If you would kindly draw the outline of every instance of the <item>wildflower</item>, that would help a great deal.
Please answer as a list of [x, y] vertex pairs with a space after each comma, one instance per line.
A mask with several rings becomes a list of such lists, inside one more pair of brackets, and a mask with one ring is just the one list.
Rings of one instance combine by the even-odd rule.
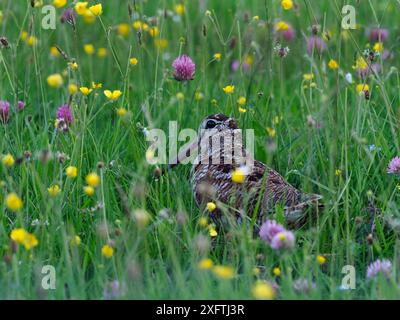
[[320, 54], [326, 49], [326, 45], [324, 41], [319, 37], [314, 35], [308, 38], [307, 39], [307, 51], [309, 55], [312, 55], [314, 51], [315, 52], [319, 54]]
[[98, 89], [102, 88], [102, 83], [98, 83], [92, 82], [92, 89]]
[[70, 166], [66, 168], [66, 173], [67, 177], [71, 178], [73, 179], [77, 177], [78, 171], [77, 167], [73, 166]]
[[345, 76], [346, 81], [350, 84], [354, 83], [353, 82], [352, 75], [351, 73], [347, 73]]
[[326, 260], [326, 258], [324, 256], [320, 255], [319, 254], [316, 258], [317, 263], [320, 265], [321, 265], [325, 264]]
[[9, 194], [6, 197], [5, 201], [6, 205], [11, 211], [16, 212], [22, 209], [23, 205], [23, 203], [21, 199], [16, 193], [13, 192]]
[[201, 227], [207, 227], [208, 223], [208, 219], [206, 217], [202, 216], [199, 220], [198, 223]]
[[26, 105], [27, 104], [23, 101], [18, 101], [17, 104], [17, 110], [21, 111], [21, 110], [25, 109]]
[[247, 109], [240, 107], [238, 109], [239, 113], [246, 113], [247, 111]]
[[235, 273], [234, 274], [234, 270], [232, 267], [228, 266], [216, 265], [212, 270], [213, 272], [218, 278], [223, 279], [230, 279], [234, 277]]
[[341, 177], [342, 171], [341, 169], [340, 169], [336, 169], [335, 172], [335, 176], [339, 177], [340, 175]]
[[138, 63], [138, 59], [134, 57], [130, 59], [130, 63], [132, 66], [136, 66]]
[[363, 93], [367, 91], [369, 91], [369, 87], [368, 84], [366, 84], [360, 83], [362, 84], [358, 84], [356, 87], [356, 91], [359, 93]]
[[98, 173], [93, 172], [91, 173], [90, 173], [86, 176], [85, 180], [88, 185], [94, 188], [98, 187], [100, 183], [100, 177], [96, 174]]
[[198, 101], [203, 100], [204, 98], [204, 94], [202, 92], [196, 91], [195, 94], [195, 100]]
[[68, 65], [68, 66], [72, 71], [76, 71], [78, 69], [78, 65], [74, 60], [73, 62], [69, 62]]
[[68, 85], [68, 92], [72, 95], [76, 94], [78, 91], [78, 86], [75, 84], [72, 83]]
[[208, 270], [212, 268], [214, 264], [212, 260], [208, 258], [204, 258], [206, 259], [202, 259], [198, 264], [198, 268], [201, 270]]
[[76, 11], [78, 15], [82, 15], [86, 12], [87, 8], [88, 2], [77, 2], [75, 5], [75, 11]]
[[274, 267], [273, 270], [273, 274], [278, 277], [279, 276], [281, 275], [281, 269], [278, 267]]
[[278, 35], [285, 40], [289, 42], [293, 40], [295, 36], [295, 31], [293, 27], [288, 23], [284, 21], [278, 21], [275, 25], [275, 30]]
[[58, 57], [60, 56], [60, 52], [58, 51], [57, 47], [54, 46], [50, 48], [50, 55], [54, 57]]
[[89, 9], [91, 13], [95, 16], [99, 16], [101, 15], [103, 11], [102, 6], [102, 4], [95, 4], [97, 5], [90, 6]]
[[88, 96], [93, 90], [94, 89], [90, 89], [86, 87], [82, 87], [78, 90], [80, 90], [80, 92], [86, 96]]
[[234, 85], [228, 85], [224, 87], [223, 90], [226, 94], [230, 94], [234, 93], [235, 87]]
[[107, 56], [108, 52], [106, 48], [102, 47], [100, 48], [98, 48], [97, 52], [97, 56], [100, 58], [105, 58]]
[[140, 30], [142, 27], [142, 22], [139, 20], [135, 20], [137, 21], [134, 21], [132, 25], [135, 30]]
[[133, 215], [136, 222], [139, 227], [142, 228], [146, 227], [149, 223], [150, 221], [150, 217], [149, 213], [145, 210], [141, 209], [138, 209], [134, 211]]
[[130, 32], [130, 28], [129, 24], [125, 23], [122, 23], [117, 26], [117, 32], [120, 36], [124, 37], [128, 37]]
[[291, 0], [282, 0], [281, 3], [282, 8], [285, 10], [289, 10], [293, 8], [293, 1]]
[[64, 7], [67, 3], [67, 0], [54, 0], [53, 3], [53, 4], [56, 8], [60, 8]]
[[182, 55], [177, 58], [173, 61], [172, 67], [174, 68], [174, 72], [173, 75], [176, 81], [185, 81], [192, 80], [194, 76], [196, 67], [195, 64], [190, 57], [186, 55]]
[[276, 53], [280, 58], [284, 58], [288, 55], [290, 51], [289, 47], [282, 47], [279, 43], [273, 48]]
[[63, 120], [65, 123], [70, 124], [72, 123], [72, 113], [69, 105], [67, 104], [63, 104], [65, 105], [60, 106], [57, 111], [57, 119], [59, 120]]
[[116, 111], [118, 116], [123, 117], [129, 112], [124, 108], [122, 107], [118, 108]]
[[258, 22], [260, 18], [259, 17], [258, 15], [254, 16], [253, 16], [252, 20], [256, 22]]
[[61, 189], [59, 185], [55, 184], [55, 185], [50, 186], [47, 190], [50, 196], [55, 197], [61, 192]]
[[214, 226], [212, 226], [211, 228], [210, 226], [209, 233], [210, 237], [217, 237], [218, 233]]
[[389, 278], [391, 274], [392, 269], [392, 265], [390, 261], [386, 259], [382, 260], [379, 259], [369, 265], [367, 269], [367, 273], [366, 277], [370, 279], [375, 277], [380, 273], [381, 273], [387, 278]]
[[114, 249], [109, 245], [107, 244], [103, 246], [101, 250], [103, 256], [108, 259], [112, 258], [112, 257], [114, 253]]
[[272, 138], [274, 138], [276, 135], [276, 130], [274, 128], [268, 127], [266, 128], [268, 135]]
[[388, 171], [386, 171], [390, 174], [396, 174], [400, 173], [400, 157], [396, 156], [390, 161], [388, 167]]
[[215, 53], [213, 56], [216, 61], [220, 61], [222, 56], [222, 54], [220, 53]]
[[62, 86], [63, 84], [63, 79], [61, 75], [59, 74], [53, 74], [49, 76], [48, 75], [47, 81], [48, 85], [53, 88], [58, 88]]
[[174, 11], [179, 15], [183, 15], [185, 11], [185, 6], [182, 4], [176, 4], [174, 8]]
[[280, 232], [272, 238], [270, 245], [272, 249], [278, 250], [283, 249], [289, 249], [293, 248], [295, 243], [295, 239], [294, 234], [290, 231], [285, 231], [287, 230]]
[[262, 224], [259, 233], [261, 239], [269, 243], [270, 243], [275, 236], [279, 233], [285, 231], [284, 227], [273, 220], [267, 220], [266, 222]]
[[232, 172], [231, 177], [232, 181], [239, 184], [243, 183], [245, 179], [247, 174], [248, 174], [247, 169], [246, 171], [244, 167], [241, 167], [237, 168]]
[[111, 90], [106, 90], [105, 89], [104, 94], [108, 99], [108, 100], [113, 101], [117, 100], [122, 94], [123, 93], [119, 90], [109, 91]]
[[166, 39], [156, 39], [155, 38], [154, 43], [156, 47], [157, 48], [161, 50], [162, 50], [168, 47], [168, 40]]
[[14, 157], [10, 154], [8, 154], [2, 157], [2, 164], [7, 167], [12, 167], [14, 165], [15, 161]]
[[383, 51], [384, 49], [383, 44], [382, 42], [376, 42], [373, 47], [373, 50], [378, 53], [384, 52]]
[[377, 41], [382, 42], [386, 41], [389, 36], [389, 32], [387, 29], [381, 28], [374, 28], [369, 31], [369, 35], [368, 36], [370, 41]]
[[272, 300], [275, 296], [275, 292], [273, 288], [269, 283], [262, 281], [257, 281], [253, 287], [252, 290], [252, 294], [255, 299], [262, 300]]
[[305, 73], [307, 74], [303, 74], [303, 77], [304, 81], [310, 81], [314, 79], [314, 74], [312, 73]]
[[85, 44], [84, 46], [84, 50], [86, 54], [91, 55], [93, 55], [95, 51], [95, 49], [93, 45], [94, 44]]
[[35, 47], [38, 42], [38, 39], [34, 36], [29, 36], [27, 40], [27, 43], [28, 45], [33, 47], [34, 45]]
[[81, 238], [77, 235], [75, 235], [71, 240], [71, 245], [75, 246], [79, 246], [81, 243]]
[[215, 203], [213, 202], [208, 202], [206, 206], [208, 211], [211, 212], [213, 212], [217, 207]]
[[62, 13], [61, 18], [61, 23], [65, 23], [66, 22], [72, 25], [75, 25], [75, 13], [73, 8], [68, 8]]
[[336, 60], [332, 59], [328, 62], [328, 67], [333, 70], [338, 69], [339, 66]]
[[24, 245], [25, 249], [28, 250], [38, 245], [38, 241], [36, 237], [32, 234], [21, 228], [16, 228], [18, 229], [13, 229], [10, 235], [10, 238], [17, 243], [20, 244]]
[[85, 194], [90, 197], [94, 195], [95, 191], [95, 189], [93, 187], [89, 186], [85, 186], [83, 189]]
[[246, 102], [246, 98], [244, 96], [240, 96], [237, 101], [237, 103], [241, 106], [243, 106]]

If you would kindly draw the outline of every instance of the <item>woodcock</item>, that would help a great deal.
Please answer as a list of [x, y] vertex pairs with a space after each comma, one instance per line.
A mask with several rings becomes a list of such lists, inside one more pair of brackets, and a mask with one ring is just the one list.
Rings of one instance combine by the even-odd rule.
[[[265, 219], [274, 219], [276, 212], [280, 211], [289, 227], [296, 228], [307, 222], [307, 218], [314, 217], [323, 206], [319, 201], [323, 198], [319, 195], [304, 193], [292, 186], [278, 173], [261, 162], [254, 159], [244, 147], [241, 133], [235, 120], [222, 114], [216, 114], [206, 117], [200, 124], [198, 135], [198, 139], [184, 149], [178, 156], [172, 167], [181, 162], [186, 161], [188, 157], [196, 155], [191, 172], [191, 179], [194, 196], [198, 205], [203, 208], [207, 202], [215, 202], [218, 208], [211, 213], [211, 217], [216, 225], [225, 224], [230, 216], [238, 223], [245, 221], [252, 222], [256, 231]], [[232, 175], [236, 170], [244, 174], [244, 180], [239, 183], [233, 181]]]

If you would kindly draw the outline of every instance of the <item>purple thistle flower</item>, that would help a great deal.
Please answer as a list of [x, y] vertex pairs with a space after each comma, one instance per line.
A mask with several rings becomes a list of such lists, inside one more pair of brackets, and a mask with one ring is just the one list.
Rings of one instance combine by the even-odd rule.
[[1, 101], [0, 99], [0, 122], [5, 123], [7, 123], [9, 119], [9, 117], [10, 103], [7, 101]]
[[17, 109], [19, 110], [23, 110], [25, 108], [26, 104], [24, 101], [18, 101], [17, 105]]
[[295, 237], [292, 231], [284, 231], [280, 232], [273, 237], [270, 244], [271, 248], [276, 250], [287, 249], [291, 249], [294, 247], [295, 243]]
[[309, 55], [313, 55], [312, 54], [314, 51], [319, 54], [321, 54], [326, 48], [326, 44], [321, 37], [317, 36], [313, 35], [315, 36], [308, 37], [307, 40], [307, 51]]
[[388, 169], [388, 173], [396, 174], [400, 173], [400, 157], [396, 156], [389, 162]]
[[299, 293], [307, 293], [312, 289], [316, 288], [316, 286], [314, 282], [311, 283], [311, 286], [308, 280], [304, 278], [300, 278], [296, 280], [295, 280], [293, 284], [293, 289]]
[[195, 65], [191, 58], [190, 57], [186, 55], [182, 55], [175, 59], [172, 65], [174, 69], [174, 78], [178, 81], [185, 81], [192, 80], [194, 76], [195, 70]]
[[64, 10], [62, 14], [60, 19], [62, 23], [64, 23], [66, 22], [72, 25], [76, 24], [75, 23], [75, 13], [73, 8], [69, 8], [65, 10]]
[[368, 37], [370, 41], [380, 41], [382, 42], [386, 40], [389, 36], [389, 32], [387, 29], [381, 28], [374, 28], [369, 31]]
[[71, 124], [72, 120], [72, 113], [69, 105], [67, 104], [63, 104], [65, 105], [60, 106], [57, 111], [57, 118], [58, 120], [62, 120], [69, 125]]
[[387, 278], [389, 278], [391, 273], [392, 267], [392, 265], [390, 261], [385, 259], [383, 260], [379, 259], [369, 265], [367, 269], [367, 278], [371, 279], [371, 278], [375, 277], [381, 272]]
[[260, 229], [259, 234], [261, 239], [269, 243], [271, 243], [272, 240], [278, 233], [286, 231], [284, 227], [273, 220], [268, 220], [264, 223], [263, 223]]

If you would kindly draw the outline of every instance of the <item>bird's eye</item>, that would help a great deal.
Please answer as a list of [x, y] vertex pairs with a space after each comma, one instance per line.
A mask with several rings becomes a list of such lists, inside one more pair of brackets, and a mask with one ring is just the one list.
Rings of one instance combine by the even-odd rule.
[[208, 120], [210, 121], [207, 121], [205, 128], [208, 129], [214, 128], [216, 126], [216, 122], [212, 120]]

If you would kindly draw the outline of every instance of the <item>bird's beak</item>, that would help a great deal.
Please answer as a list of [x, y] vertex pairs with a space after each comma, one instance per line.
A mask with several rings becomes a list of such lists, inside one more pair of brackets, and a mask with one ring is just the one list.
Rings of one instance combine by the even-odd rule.
[[199, 139], [197, 138], [190, 143], [183, 147], [183, 148], [178, 154], [176, 158], [175, 157], [171, 163], [170, 161], [169, 168], [171, 169], [175, 167], [179, 164], [185, 162], [185, 160], [192, 156], [197, 150], [198, 149]]

